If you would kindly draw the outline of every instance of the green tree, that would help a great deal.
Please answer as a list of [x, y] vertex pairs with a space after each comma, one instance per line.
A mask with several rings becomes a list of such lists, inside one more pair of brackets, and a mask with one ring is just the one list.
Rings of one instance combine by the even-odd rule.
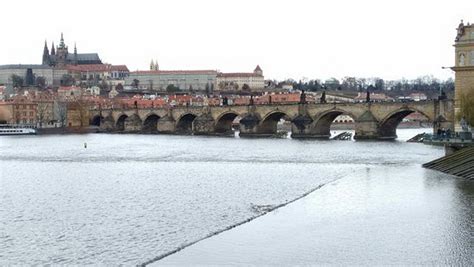
[[133, 79], [132, 85], [134, 88], [138, 88], [139, 84], [139, 80], [137, 79]]
[[41, 87], [39, 88], [44, 88], [46, 85], [46, 79], [44, 77], [40, 76], [37, 76], [35, 82], [36, 86]]
[[71, 86], [73, 85], [75, 81], [73, 77], [71, 77], [73, 76], [69, 74], [65, 74], [61, 77], [60, 84], [63, 86]]
[[166, 88], [166, 91], [169, 93], [173, 93], [179, 91], [180, 91], [179, 87], [178, 87], [173, 84], [169, 84]]
[[23, 78], [15, 74], [12, 74], [11, 77], [11, 79], [13, 87], [19, 87], [23, 86], [24, 80]]

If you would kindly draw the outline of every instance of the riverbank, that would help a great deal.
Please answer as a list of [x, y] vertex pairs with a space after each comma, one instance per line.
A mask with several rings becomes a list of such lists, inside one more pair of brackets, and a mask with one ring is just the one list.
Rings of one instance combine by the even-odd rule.
[[97, 127], [65, 127], [61, 128], [59, 127], [57, 128], [37, 128], [37, 134], [43, 135], [47, 135], [56, 134], [54, 135], [61, 134], [82, 134], [95, 133], [99, 133], [100, 129]]

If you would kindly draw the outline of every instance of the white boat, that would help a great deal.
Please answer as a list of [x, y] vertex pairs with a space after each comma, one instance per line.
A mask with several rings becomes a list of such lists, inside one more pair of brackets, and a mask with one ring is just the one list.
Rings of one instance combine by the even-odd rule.
[[0, 135], [27, 135], [36, 134], [36, 130], [34, 126], [30, 125], [24, 125], [6, 124], [0, 124]]

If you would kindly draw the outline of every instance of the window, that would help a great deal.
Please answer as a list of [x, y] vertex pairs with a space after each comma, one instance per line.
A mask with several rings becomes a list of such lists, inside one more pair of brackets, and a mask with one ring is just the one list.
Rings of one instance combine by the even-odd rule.
[[470, 65], [473, 66], [474, 66], [474, 50], [470, 52]]

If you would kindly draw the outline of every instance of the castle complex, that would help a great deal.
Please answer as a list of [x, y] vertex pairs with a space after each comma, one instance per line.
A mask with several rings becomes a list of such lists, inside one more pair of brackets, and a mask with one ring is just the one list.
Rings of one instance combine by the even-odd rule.
[[[42, 60], [42, 64], [18, 64], [0, 65], [0, 84], [12, 84], [11, 76], [17, 76], [23, 79], [26, 86], [35, 84], [35, 79], [39, 77], [44, 78], [46, 85], [51, 85], [56, 86], [60, 85], [63, 76], [69, 74], [77, 78], [103, 75], [105, 72], [109, 77], [110, 70], [114, 71], [118, 68], [111, 68], [110, 65], [103, 64], [97, 53], [79, 54], [75, 46], [73, 53], [69, 53], [68, 47], [64, 41], [63, 34], [61, 34], [60, 44], [55, 47], [53, 42], [50, 52], [46, 42], [43, 51]], [[126, 76], [128, 75], [128, 69], [126, 69]], [[81, 66], [80, 70], [76, 69]]]
[[48, 66], [58, 66], [73, 65], [96, 64], [102, 64], [102, 63], [97, 53], [79, 54], [77, 52], [76, 44], [73, 53], [69, 53], [68, 48], [65, 44], [62, 32], [59, 46], [54, 47], [54, 41], [52, 44], [51, 51], [50, 53], [45, 40], [44, 50], [43, 51], [42, 64]]
[[[474, 24], [467, 23], [466, 26], [462, 20], [457, 29], [457, 34], [454, 45], [455, 49], [455, 64], [452, 70], [455, 71], [455, 112], [458, 118], [459, 117], [461, 106], [461, 100], [463, 96], [474, 91]], [[455, 125], [458, 130], [460, 125]], [[459, 118], [455, 121], [459, 122]]]

